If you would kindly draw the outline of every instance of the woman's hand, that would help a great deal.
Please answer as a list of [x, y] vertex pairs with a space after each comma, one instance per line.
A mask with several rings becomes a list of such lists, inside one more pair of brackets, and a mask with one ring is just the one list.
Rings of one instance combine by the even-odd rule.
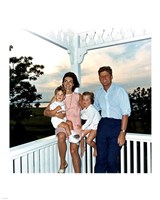
[[77, 125], [77, 129], [81, 131], [82, 130], [80, 125]]
[[57, 106], [55, 109], [56, 112], [60, 111], [62, 109], [61, 106]]
[[58, 112], [54, 115], [57, 117], [62, 119], [66, 116], [66, 112], [65, 114], [62, 110], [62, 112]]

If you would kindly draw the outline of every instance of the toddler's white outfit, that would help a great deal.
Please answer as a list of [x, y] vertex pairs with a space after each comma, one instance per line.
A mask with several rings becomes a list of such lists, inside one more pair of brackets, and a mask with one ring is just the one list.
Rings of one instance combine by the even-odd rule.
[[[62, 109], [57, 112], [64, 111], [65, 113], [65, 105], [63, 101], [61, 102], [60, 102], [55, 101], [51, 103], [50, 106], [50, 110], [54, 110], [57, 106], [61, 106]], [[66, 122], [66, 117], [63, 118], [63, 119], [56, 117], [51, 117], [51, 122], [54, 128], [58, 128], [56, 127], [62, 122]]]

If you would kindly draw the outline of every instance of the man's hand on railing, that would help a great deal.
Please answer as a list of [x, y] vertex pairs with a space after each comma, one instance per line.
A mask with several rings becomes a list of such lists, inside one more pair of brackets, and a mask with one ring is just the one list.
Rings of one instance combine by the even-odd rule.
[[123, 146], [125, 142], [126, 137], [125, 139], [125, 133], [121, 131], [118, 137], [118, 141], [117, 141], [119, 145], [119, 146]]

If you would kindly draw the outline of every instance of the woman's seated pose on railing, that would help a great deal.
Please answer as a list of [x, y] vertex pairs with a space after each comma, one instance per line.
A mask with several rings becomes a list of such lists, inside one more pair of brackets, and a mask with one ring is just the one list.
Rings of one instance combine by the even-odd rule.
[[[75, 74], [73, 72], [69, 72], [64, 75], [62, 82], [62, 84], [66, 91], [66, 96], [64, 102], [65, 102], [66, 110], [66, 118], [72, 122], [73, 126], [73, 131], [81, 136], [81, 134], [78, 128], [81, 124], [81, 120], [80, 116], [82, 103], [82, 98], [81, 94], [74, 92], [75, 89], [79, 87], [79, 83], [77, 78]], [[67, 135], [65, 129], [60, 127], [57, 127], [55, 131], [56, 136], [57, 134], [58, 141], [58, 145], [60, 160], [60, 167], [58, 172], [61, 173], [65, 173], [65, 169], [66, 169], [68, 165], [65, 156], [66, 158], [66, 152], [67, 148], [66, 141]], [[78, 151], [79, 147], [79, 143], [72, 143], [75, 141], [70, 141], [70, 150], [72, 158], [73, 165], [75, 173], [79, 173], [81, 172], [80, 161], [80, 157]], [[44, 111], [44, 115], [49, 117], [53, 117], [55, 116], [60, 118], [64, 118], [65, 117], [65, 113], [61, 112], [55, 112], [54, 110], [50, 110], [50, 105], [55, 99], [55, 97], [53, 97], [48, 105]]]

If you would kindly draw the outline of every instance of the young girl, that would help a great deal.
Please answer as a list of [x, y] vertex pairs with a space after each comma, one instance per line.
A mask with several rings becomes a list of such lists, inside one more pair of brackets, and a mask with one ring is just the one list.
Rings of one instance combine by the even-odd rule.
[[84, 109], [81, 112], [81, 116], [82, 124], [83, 124], [81, 128], [82, 132], [81, 149], [81, 156], [83, 156], [85, 150], [84, 143], [83, 141], [85, 136], [87, 136], [86, 143], [92, 147], [94, 148], [93, 156], [97, 156], [97, 150], [96, 143], [93, 141], [96, 136], [96, 132], [98, 124], [101, 118], [100, 114], [99, 113], [92, 104], [94, 103], [94, 94], [91, 92], [90, 92], [87, 91], [82, 94], [82, 100]]

